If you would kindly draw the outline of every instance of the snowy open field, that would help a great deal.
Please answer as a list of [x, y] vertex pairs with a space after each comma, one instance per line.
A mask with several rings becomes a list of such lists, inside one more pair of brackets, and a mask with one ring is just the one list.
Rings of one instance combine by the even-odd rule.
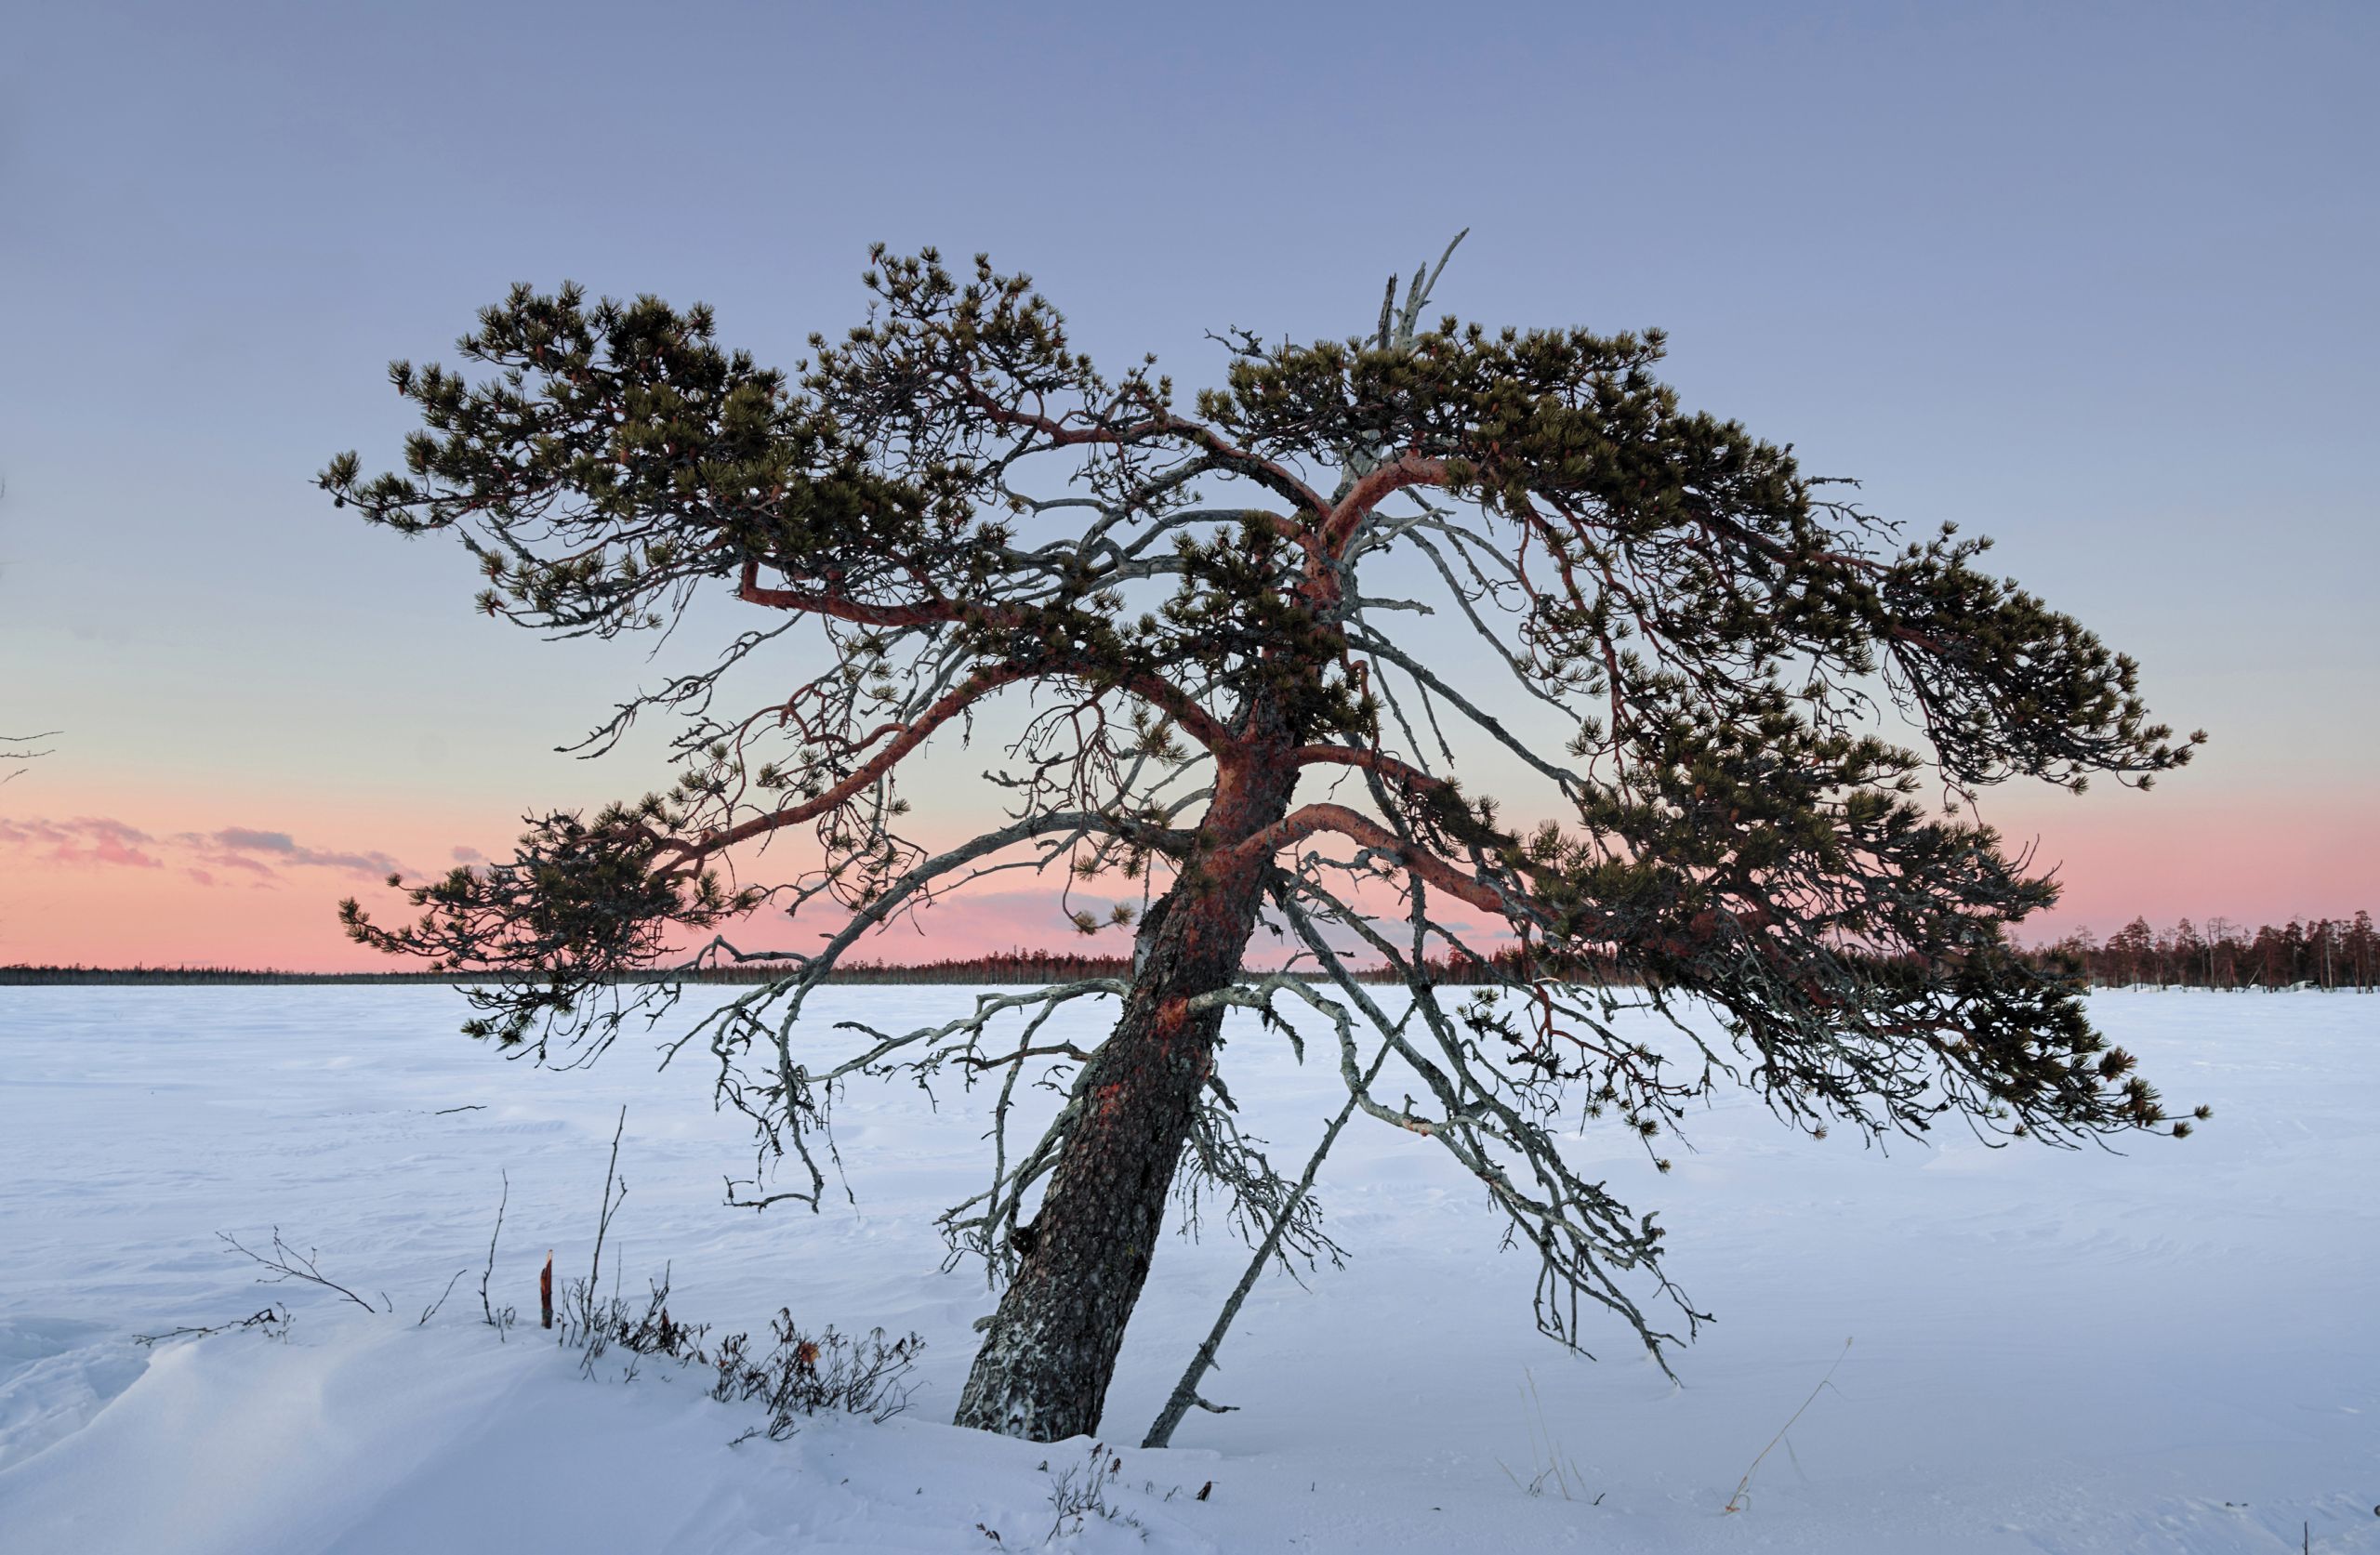
[[[945, 1272], [932, 1212], [972, 1189], [979, 1166], [972, 1100], [863, 1087], [838, 1114], [856, 1206], [738, 1213], [720, 1207], [721, 1175], [749, 1167], [746, 1137], [709, 1108], [708, 1076], [691, 1061], [656, 1076], [647, 1050], [627, 1041], [591, 1072], [536, 1072], [456, 1036], [459, 999], [439, 988], [0, 989], [0, 1552], [989, 1550], [1038, 1547], [1051, 1529], [1050, 1474], [1083, 1455], [946, 1427], [988, 1297], [979, 1272]], [[1609, 1325], [1600, 1364], [1562, 1353], [1529, 1326], [1529, 1272], [1435, 1145], [1356, 1119], [1324, 1173], [1322, 1199], [1349, 1266], [1258, 1287], [1205, 1390], [1243, 1412], [1187, 1419], [1169, 1453], [1121, 1448], [1124, 1524], [1096, 1521], [1058, 1546], [1086, 1550], [2264, 1551], [2380, 1548], [2380, 998], [2134, 993], [2100, 995], [2094, 1012], [2174, 1103], [2216, 1109], [2196, 1139], [2135, 1140], [2126, 1155], [1979, 1147], [1964, 1132], [1889, 1153], [1794, 1135], [1739, 1096], [1700, 1117], [1666, 1179], [1611, 1129], [1576, 1145], [1672, 1228], [1670, 1271], [1717, 1323], [1679, 1357], [1675, 1390]], [[758, 1330], [781, 1303], [809, 1325], [919, 1330], [929, 1342], [913, 1412], [884, 1426], [822, 1418], [787, 1443], [728, 1443], [758, 1418], [650, 1365], [635, 1382], [590, 1381], [534, 1329], [536, 1270], [550, 1246], [563, 1273], [585, 1268], [614, 1119], [625, 1100], [627, 1203], [613, 1231], [630, 1290], [669, 1260], [679, 1316]], [[1114, 1441], [1137, 1443], [1246, 1258], [1234, 1239], [1161, 1248], [1107, 1408]], [[1237, 1025], [1224, 1070], [1253, 1122], [1294, 1165], [1338, 1100], [1335, 1076]], [[260, 1245], [276, 1226], [337, 1279], [395, 1304], [373, 1316], [311, 1288], [261, 1289], [216, 1232]], [[506, 1345], [481, 1323], [476, 1284], [505, 1171], [511, 1195], [495, 1280], [532, 1318]], [[129, 1335], [242, 1316], [278, 1295], [298, 1315], [287, 1343], [242, 1333], [141, 1350]], [[961, 1007], [954, 989], [848, 989], [821, 1006], [883, 1024]], [[1585, 1483], [1531, 1497], [1534, 1377], [1545, 1426]], [[1746, 1468], [1844, 1350], [1850, 1353], [1754, 1479], [1747, 1510], [1721, 1513]], [[470, 1271], [426, 1327], [415, 1320], [461, 1269]]]

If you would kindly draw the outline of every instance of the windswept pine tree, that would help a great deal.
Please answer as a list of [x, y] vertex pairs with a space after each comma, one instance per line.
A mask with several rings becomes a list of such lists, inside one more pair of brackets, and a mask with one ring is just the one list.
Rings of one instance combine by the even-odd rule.
[[[877, 251], [866, 321], [786, 374], [717, 344], [711, 310], [516, 288], [457, 347], [465, 366], [390, 369], [421, 420], [397, 473], [368, 477], [350, 453], [320, 476], [337, 502], [405, 534], [452, 531], [481, 564], [485, 612], [562, 638], [668, 631], [714, 592], [749, 612], [708, 668], [635, 694], [592, 741], [606, 750], [638, 717], [674, 718], [678, 770], [666, 792], [535, 822], [512, 860], [414, 888], [418, 921], [392, 928], [342, 906], [358, 941], [504, 980], [474, 990], [471, 1032], [540, 1054], [598, 1051], [669, 993], [615, 973], [773, 955], [784, 974], [684, 1031], [776, 1166], [742, 1199], [818, 1201], [832, 1097], [863, 1074], [965, 1071], [1008, 1087], [1050, 1069], [1064, 1101], [1038, 1138], [994, 1136], [986, 1187], [945, 1221], [1004, 1289], [957, 1412], [960, 1423], [1043, 1440], [1091, 1432], [1172, 1192], [1221, 1188], [1258, 1224], [1307, 1206], [1234, 1130], [1220, 1041], [1227, 1010], [1315, 1012], [1358, 1113], [1443, 1147], [1541, 1264], [1538, 1322], [1575, 1346], [1582, 1303], [1612, 1312], [1659, 1356], [1662, 1304], [1697, 1320], [1661, 1269], [1660, 1228], [1573, 1169], [1551, 1130], [1575, 1106], [1658, 1142], [1690, 1100], [1744, 1084], [1794, 1127], [1922, 1131], [1945, 1117], [2056, 1142], [2181, 1125], [2087, 1022], [2072, 980], [2018, 957], [2005, 929], [2054, 898], [1982, 827], [1916, 802], [1923, 784], [1962, 799], [2003, 780], [2148, 782], [2190, 754], [2144, 711], [2131, 660], [1979, 563], [1984, 541], [1904, 538], [1736, 423], [1685, 410], [1655, 376], [1663, 336], [1429, 323], [1435, 272], [1391, 285], [1369, 335], [1302, 346], [1230, 332], [1222, 384], [1186, 398], [1147, 361], [1113, 376], [1093, 366], [1025, 277]], [[857, 1034], [804, 1021], [805, 1000], [870, 932], [987, 875], [1022, 866], [1141, 892], [1132, 972], [983, 999], [939, 1026]], [[1003, 702], [1025, 709], [975, 837], [932, 849], [906, 835], [905, 767]], [[1051, 1034], [1042, 1018], [1079, 1000], [1113, 1000], [1112, 1032], [1095, 1046]], [[1250, 968], [1258, 928], [1276, 929], [1314, 979]], [[750, 846], [805, 829], [811, 862], [773, 879]], [[1527, 777], [1502, 805], [1464, 784], [1490, 750]], [[1659, 1051], [1617, 1013], [1630, 1000], [1677, 1020]], [[790, 916], [826, 930], [813, 952], [763, 952]], [[1453, 996], [1429, 972], [1450, 958], [1488, 971]], [[1395, 968], [1407, 996], [1383, 998], [1355, 969]]]

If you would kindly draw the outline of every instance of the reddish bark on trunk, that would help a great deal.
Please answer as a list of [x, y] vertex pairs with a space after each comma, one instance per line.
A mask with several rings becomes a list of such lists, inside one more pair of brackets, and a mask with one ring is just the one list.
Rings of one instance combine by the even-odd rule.
[[[1114, 1034], [1093, 1054], [1083, 1081], [1083, 1114], [1071, 1127], [1035, 1225], [1031, 1246], [999, 1306], [961, 1396], [957, 1424], [1052, 1442], [1096, 1431], [1125, 1327], [1142, 1289], [1200, 1092], [1212, 1071], [1223, 1011], [1190, 1012], [1191, 1000], [1233, 982], [1255, 925], [1271, 861], [1228, 857], [1189, 868], [1142, 929], [1144, 955]], [[1266, 750], [1224, 769], [1204, 829], [1212, 858], [1281, 819], [1296, 784], [1297, 767]]]

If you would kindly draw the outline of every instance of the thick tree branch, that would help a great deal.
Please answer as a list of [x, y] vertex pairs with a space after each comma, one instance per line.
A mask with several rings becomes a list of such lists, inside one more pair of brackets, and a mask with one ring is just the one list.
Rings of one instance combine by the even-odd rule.
[[1236, 846], [1229, 856], [1236, 863], [1267, 858], [1318, 833], [1330, 832], [1344, 836], [1366, 850], [1395, 861], [1431, 884], [1473, 906], [1501, 915], [1513, 910], [1513, 899], [1489, 885], [1395, 835], [1359, 812], [1334, 803], [1307, 804]]

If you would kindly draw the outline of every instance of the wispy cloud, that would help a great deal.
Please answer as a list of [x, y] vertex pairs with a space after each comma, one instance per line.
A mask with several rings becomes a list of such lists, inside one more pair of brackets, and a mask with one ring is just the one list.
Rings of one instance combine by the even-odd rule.
[[321, 869], [375, 877], [400, 872], [399, 863], [384, 852], [327, 850], [308, 846], [285, 832], [234, 826], [209, 832], [182, 832], [161, 837], [112, 817], [82, 817], [60, 821], [38, 817], [17, 819], [0, 817], [0, 847], [44, 863], [65, 867], [165, 868], [169, 861], [198, 884], [215, 886], [219, 874], [230, 873], [258, 886], [276, 882], [287, 869]]
[[155, 840], [147, 833], [112, 819], [86, 817], [61, 821], [35, 818], [21, 820], [0, 818], [0, 845], [33, 853], [40, 861], [62, 865], [161, 868], [164, 863], [146, 847]]
[[392, 857], [378, 851], [359, 852], [324, 850], [301, 845], [288, 833], [229, 826], [203, 837], [187, 833], [184, 839], [208, 851], [215, 861], [237, 867], [257, 867], [259, 855], [278, 865], [324, 868], [378, 876], [399, 872], [401, 867]]

